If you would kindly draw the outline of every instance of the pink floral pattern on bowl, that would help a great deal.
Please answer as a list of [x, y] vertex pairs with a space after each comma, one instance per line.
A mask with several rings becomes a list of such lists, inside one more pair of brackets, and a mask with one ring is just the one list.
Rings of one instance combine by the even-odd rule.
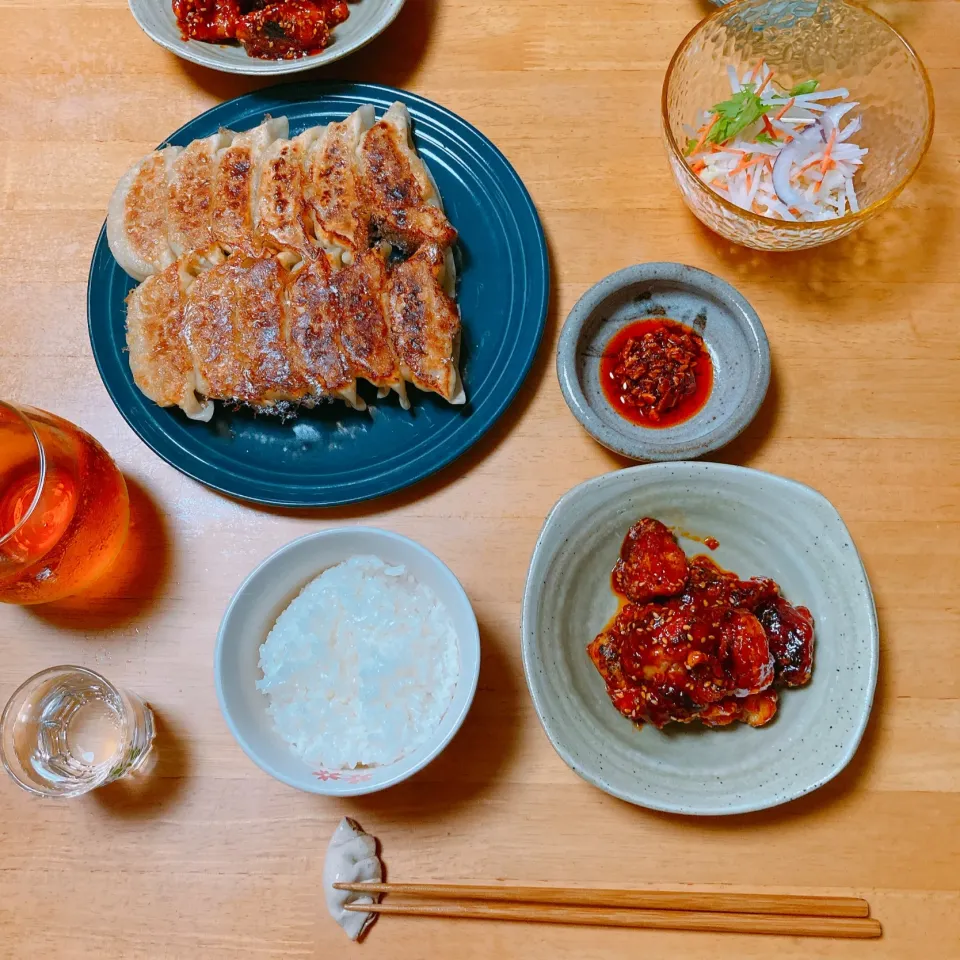
[[372, 773], [354, 771], [321, 769], [314, 772], [314, 776], [321, 781], [341, 781], [350, 784], [355, 784], [368, 781], [372, 778]]

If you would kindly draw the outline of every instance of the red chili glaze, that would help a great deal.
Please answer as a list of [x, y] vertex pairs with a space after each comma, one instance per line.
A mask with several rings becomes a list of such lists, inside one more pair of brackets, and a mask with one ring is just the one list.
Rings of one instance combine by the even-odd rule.
[[674, 528], [676, 535], [680, 537], [701, 543], [712, 551], [719, 549], [720, 543], [716, 538], [708, 536], [704, 537], [690, 531]]
[[[629, 324], [612, 338], [607, 345], [601, 358], [600, 369], [601, 386], [607, 399], [617, 412], [630, 422], [641, 426], [658, 429], [674, 426], [688, 420], [702, 410], [713, 388], [713, 368], [709, 353], [702, 343], [698, 334], [690, 328], [675, 321], [658, 317], [642, 319]], [[622, 378], [615, 373], [631, 340], [664, 331], [695, 337], [701, 344], [700, 354], [693, 366], [695, 385], [693, 391], [681, 396], [673, 406], [668, 399], [668, 409], [654, 410], [670, 388], [665, 383], [652, 400], [643, 405], [632, 402], [622, 389]], [[661, 359], [667, 361], [666, 354]]]
[[787, 686], [801, 686], [807, 683], [811, 677], [813, 665], [813, 647], [814, 623], [812, 615], [808, 609], [801, 606], [795, 607], [783, 598], [778, 596], [756, 609], [756, 614], [768, 636], [771, 652], [776, 660], [778, 677]]
[[658, 596], [668, 597], [681, 591], [686, 583], [688, 573], [686, 556], [671, 531], [656, 519], [643, 518], [632, 526], [624, 538], [621, 548], [621, 553], [612, 573], [612, 583], [614, 591], [624, 596], [634, 603], [644, 603]]
[[679, 596], [647, 604], [627, 604], [588, 650], [605, 680], [614, 707], [634, 721], [649, 721], [659, 728], [672, 721], [690, 722], [709, 706], [736, 695], [738, 691], [753, 694], [765, 690], [774, 681], [774, 669], [764, 629], [752, 613], [733, 606], [694, 604]]
[[811, 677], [814, 640], [813, 618], [806, 608], [793, 606], [781, 596], [777, 582], [761, 576], [744, 581], [703, 554], [686, 559], [674, 536], [663, 524], [649, 517], [634, 524], [624, 539], [612, 580], [622, 606], [587, 651], [603, 678], [613, 705], [628, 719], [661, 727], [671, 722], [701, 721], [712, 727], [740, 721], [757, 727], [771, 720], [777, 709], [777, 688], [804, 685]]
[[172, 7], [184, 40], [190, 39], [216, 43], [236, 41], [242, 44], [250, 56], [275, 60], [300, 58], [320, 51], [330, 43], [332, 28], [350, 17], [346, 0], [208, 0], [172, 0]]

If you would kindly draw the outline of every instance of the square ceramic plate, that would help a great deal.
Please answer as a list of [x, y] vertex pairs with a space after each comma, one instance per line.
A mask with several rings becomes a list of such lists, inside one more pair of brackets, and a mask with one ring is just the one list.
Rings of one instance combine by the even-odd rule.
[[331, 44], [320, 53], [294, 60], [263, 60], [249, 56], [240, 45], [209, 43], [183, 39], [172, 8], [172, 0], [128, 0], [130, 9], [139, 26], [155, 42], [181, 58], [215, 70], [244, 75], [285, 75], [297, 73], [333, 62], [358, 50], [384, 31], [398, 15], [405, 0], [350, 0], [350, 18], [333, 29]]
[[[850, 534], [834, 507], [820, 493], [793, 481], [746, 468], [710, 463], [679, 462], [640, 466], [604, 475], [575, 487], [556, 504], [544, 524], [531, 561], [523, 603], [522, 632], [524, 670], [537, 713], [554, 748], [577, 774], [607, 792], [637, 805], [682, 814], [713, 815], [741, 813], [775, 806], [813, 791], [837, 775], [853, 757], [867, 724], [876, 682], [879, 651], [877, 619], [870, 584]], [[711, 555], [718, 564], [744, 577], [766, 575], [775, 579], [790, 602], [809, 607], [815, 618], [814, 672], [808, 686], [782, 692], [778, 714], [769, 725], [757, 729], [741, 724], [711, 730], [697, 723], [658, 731], [650, 725], [638, 728], [616, 711], [585, 648], [618, 609], [609, 578], [628, 527], [643, 516], [656, 517], [674, 530], [688, 556], [709, 551], [692, 537], [715, 537], [721, 545]]]

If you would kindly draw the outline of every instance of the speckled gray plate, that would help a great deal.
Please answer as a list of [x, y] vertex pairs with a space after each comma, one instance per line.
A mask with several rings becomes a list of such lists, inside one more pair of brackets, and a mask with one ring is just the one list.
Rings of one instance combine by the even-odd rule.
[[128, 0], [130, 9], [139, 26], [152, 40], [181, 58], [215, 70], [244, 75], [286, 75], [300, 72], [333, 62], [359, 49], [386, 29], [395, 20], [405, 0], [353, 0], [350, 4], [350, 18], [333, 29], [333, 42], [322, 52], [296, 60], [263, 60], [250, 57], [241, 46], [182, 39], [170, 0]]
[[[556, 504], [544, 524], [531, 561], [523, 602], [522, 647], [526, 679], [541, 723], [558, 753], [578, 775], [609, 793], [638, 805], [681, 814], [714, 815], [741, 813], [775, 806], [815, 790], [838, 774], [854, 755], [867, 723], [875, 689], [879, 652], [878, 627], [872, 593], [860, 557], [838, 512], [822, 495], [796, 482], [761, 472], [722, 464], [683, 462], [638, 466], [601, 476], [575, 487]], [[683, 533], [720, 540], [713, 559], [742, 576], [767, 575], [776, 579], [789, 601], [809, 607], [816, 620], [815, 670], [808, 686], [782, 692], [777, 718], [761, 729], [740, 724], [712, 730], [699, 725], [637, 728], [616, 711], [585, 649], [617, 609], [609, 577], [628, 526], [643, 516], [656, 517], [676, 530], [689, 557], [707, 550]]]
[[[557, 372], [564, 398], [576, 418], [597, 441], [622, 455], [641, 461], [689, 460], [721, 447], [739, 435], [755, 416], [764, 399], [770, 380], [770, 358], [767, 338], [759, 317], [742, 295], [724, 281], [706, 271], [676, 263], [645, 263], [619, 270], [589, 289], [573, 308], [563, 328], [557, 352]], [[655, 316], [665, 316], [695, 328], [702, 335], [714, 365], [714, 388], [703, 409], [688, 421], [669, 428], [648, 428], [629, 423], [606, 400], [600, 382], [600, 359], [611, 339], [632, 321]]]

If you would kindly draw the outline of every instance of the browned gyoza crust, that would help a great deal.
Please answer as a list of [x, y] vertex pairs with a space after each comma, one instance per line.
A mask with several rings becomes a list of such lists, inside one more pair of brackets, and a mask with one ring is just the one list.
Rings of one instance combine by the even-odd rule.
[[177, 256], [197, 251], [206, 251], [216, 242], [212, 224], [214, 182], [217, 169], [217, 152], [228, 145], [233, 135], [222, 131], [212, 136], [191, 142], [174, 161], [169, 172], [168, 215], [169, 219], [167, 231], [171, 247]]
[[303, 166], [306, 154], [305, 142], [300, 138], [289, 140], [277, 140], [264, 151], [256, 204], [257, 220], [256, 232], [262, 249], [292, 250], [301, 258], [311, 260], [316, 257], [319, 249], [313, 234], [313, 219], [305, 195], [306, 179]]
[[256, 234], [256, 202], [260, 180], [261, 162], [264, 153], [273, 141], [287, 134], [286, 118], [267, 118], [262, 124], [235, 137], [232, 143], [219, 153], [213, 193], [212, 228], [216, 238], [228, 251], [255, 252], [261, 247]]
[[185, 294], [177, 286], [178, 269], [183, 277], [183, 261], [149, 280], [131, 296], [130, 316], [131, 362], [140, 388], [159, 404], [187, 407], [195, 390], [209, 398], [242, 403], [269, 410], [279, 405], [336, 396], [362, 408], [356, 394], [356, 379], [365, 379], [383, 391], [395, 390], [406, 406], [405, 380], [454, 402], [463, 402], [454, 358], [459, 327], [458, 310], [441, 285], [443, 253], [430, 246], [388, 273], [383, 254], [374, 248], [358, 256], [355, 262], [334, 271], [326, 255], [288, 271], [280, 257], [251, 257], [239, 254], [182, 282], [190, 288]]
[[201, 406], [194, 395], [198, 385], [194, 364], [183, 333], [183, 298], [178, 266], [174, 264], [162, 272], [149, 278], [131, 292], [127, 300], [127, 341], [131, 371], [138, 387], [149, 398], [161, 406], [180, 406], [189, 413], [198, 413]]
[[309, 386], [295, 375], [283, 337], [283, 307], [286, 273], [276, 258], [257, 259], [235, 256], [225, 263], [201, 274], [190, 289], [184, 308], [184, 332], [196, 365], [201, 392], [212, 398], [234, 400], [254, 405], [270, 405], [280, 401], [301, 399], [309, 393]]
[[340, 337], [347, 362], [357, 374], [378, 387], [396, 389], [404, 398], [403, 383], [397, 358], [392, 349], [385, 310], [385, 294], [387, 275], [384, 259], [377, 250], [368, 250], [357, 257], [356, 262], [331, 275], [331, 288], [339, 306], [341, 323]]
[[[318, 236], [327, 246], [338, 245], [352, 253], [364, 250], [369, 246], [369, 226], [360, 191], [357, 151], [363, 124], [367, 122], [362, 108], [343, 122], [330, 123], [308, 152], [307, 162], [308, 194], [313, 212]], [[371, 107], [368, 112], [371, 117], [373, 112]]]
[[220, 159], [213, 202], [213, 228], [216, 238], [229, 249], [250, 250], [253, 245], [252, 197], [252, 171], [254, 160], [253, 150], [248, 144], [240, 143], [226, 148]]
[[[187, 146], [153, 154], [130, 170], [115, 192], [112, 208], [121, 209], [121, 202], [149, 207], [138, 215], [144, 230], [166, 230], [178, 259], [168, 275], [132, 295], [129, 333], [135, 382], [160, 405], [178, 405], [191, 415], [210, 415], [207, 397], [287, 414], [296, 404], [334, 396], [362, 409], [356, 380], [367, 379], [384, 395], [394, 389], [405, 407], [407, 381], [459, 404], [465, 399], [457, 370], [460, 315], [447, 291], [453, 284], [450, 246], [457, 234], [442, 212], [434, 183], [412, 145], [407, 109], [396, 103], [377, 124], [372, 107], [362, 107], [344, 121], [309, 129], [289, 141], [285, 118], [269, 119], [240, 135], [223, 131]], [[118, 246], [133, 271], [150, 276], [155, 262], [142, 259], [124, 238]], [[155, 203], [140, 202], [146, 185], [163, 178], [168, 180], [167, 192], [153, 190]], [[391, 236], [409, 259], [395, 263], [384, 237]], [[114, 215], [107, 225], [123, 229], [122, 218]], [[381, 238], [373, 247], [372, 225]]]
[[341, 396], [355, 405], [356, 374], [348, 361], [341, 340], [340, 332], [342, 321], [339, 303], [331, 287], [331, 268], [326, 257], [321, 257], [316, 261], [305, 265], [292, 279], [288, 287], [286, 302], [286, 337], [294, 369], [299, 376], [313, 387], [317, 395]]
[[163, 154], [158, 152], [145, 161], [127, 196], [128, 234], [138, 254], [148, 260], [159, 263], [169, 254], [164, 225], [166, 214], [166, 163]]
[[436, 244], [426, 244], [408, 260], [395, 266], [391, 272], [388, 288], [388, 313], [392, 346], [399, 360], [401, 372], [405, 379], [422, 389], [435, 392], [449, 401], [455, 401], [460, 388], [456, 362], [457, 345], [460, 334], [460, 315], [455, 303], [442, 287], [445, 254]]
[[364, 135], [360, 150], [361, 189], [372, 223], [383, 238], [407, 250], [413, 250], [426, 243], [434, 243], [444, 248], [456, 241], [456, 232], [440, 208], [426, 204], [426, 192], [431, 188], [416, 176], [409, 157], [409, 149], [395, 126], [382, 118]]
[[189, 291], [183, 296], [177, 283], [177, 266], [148, 281], [131, 296], [130, 337], [138, 346], [131, 356], [140, 388], [161, 405], [182, 405], [194, 389], [209, 398], [239, 402], [269, 410], [278, 404], [337, 395], [356, 405], [355, 386], [357, 376], [402, 393], [403, 383], [391, 344], [383, 306], [387, 276], [382, 254], [370, 250], [352, 265], [333, 273], [325, 257], [290, 274], [277, 258], [252, 258], [239, 254], [190, 280]]

